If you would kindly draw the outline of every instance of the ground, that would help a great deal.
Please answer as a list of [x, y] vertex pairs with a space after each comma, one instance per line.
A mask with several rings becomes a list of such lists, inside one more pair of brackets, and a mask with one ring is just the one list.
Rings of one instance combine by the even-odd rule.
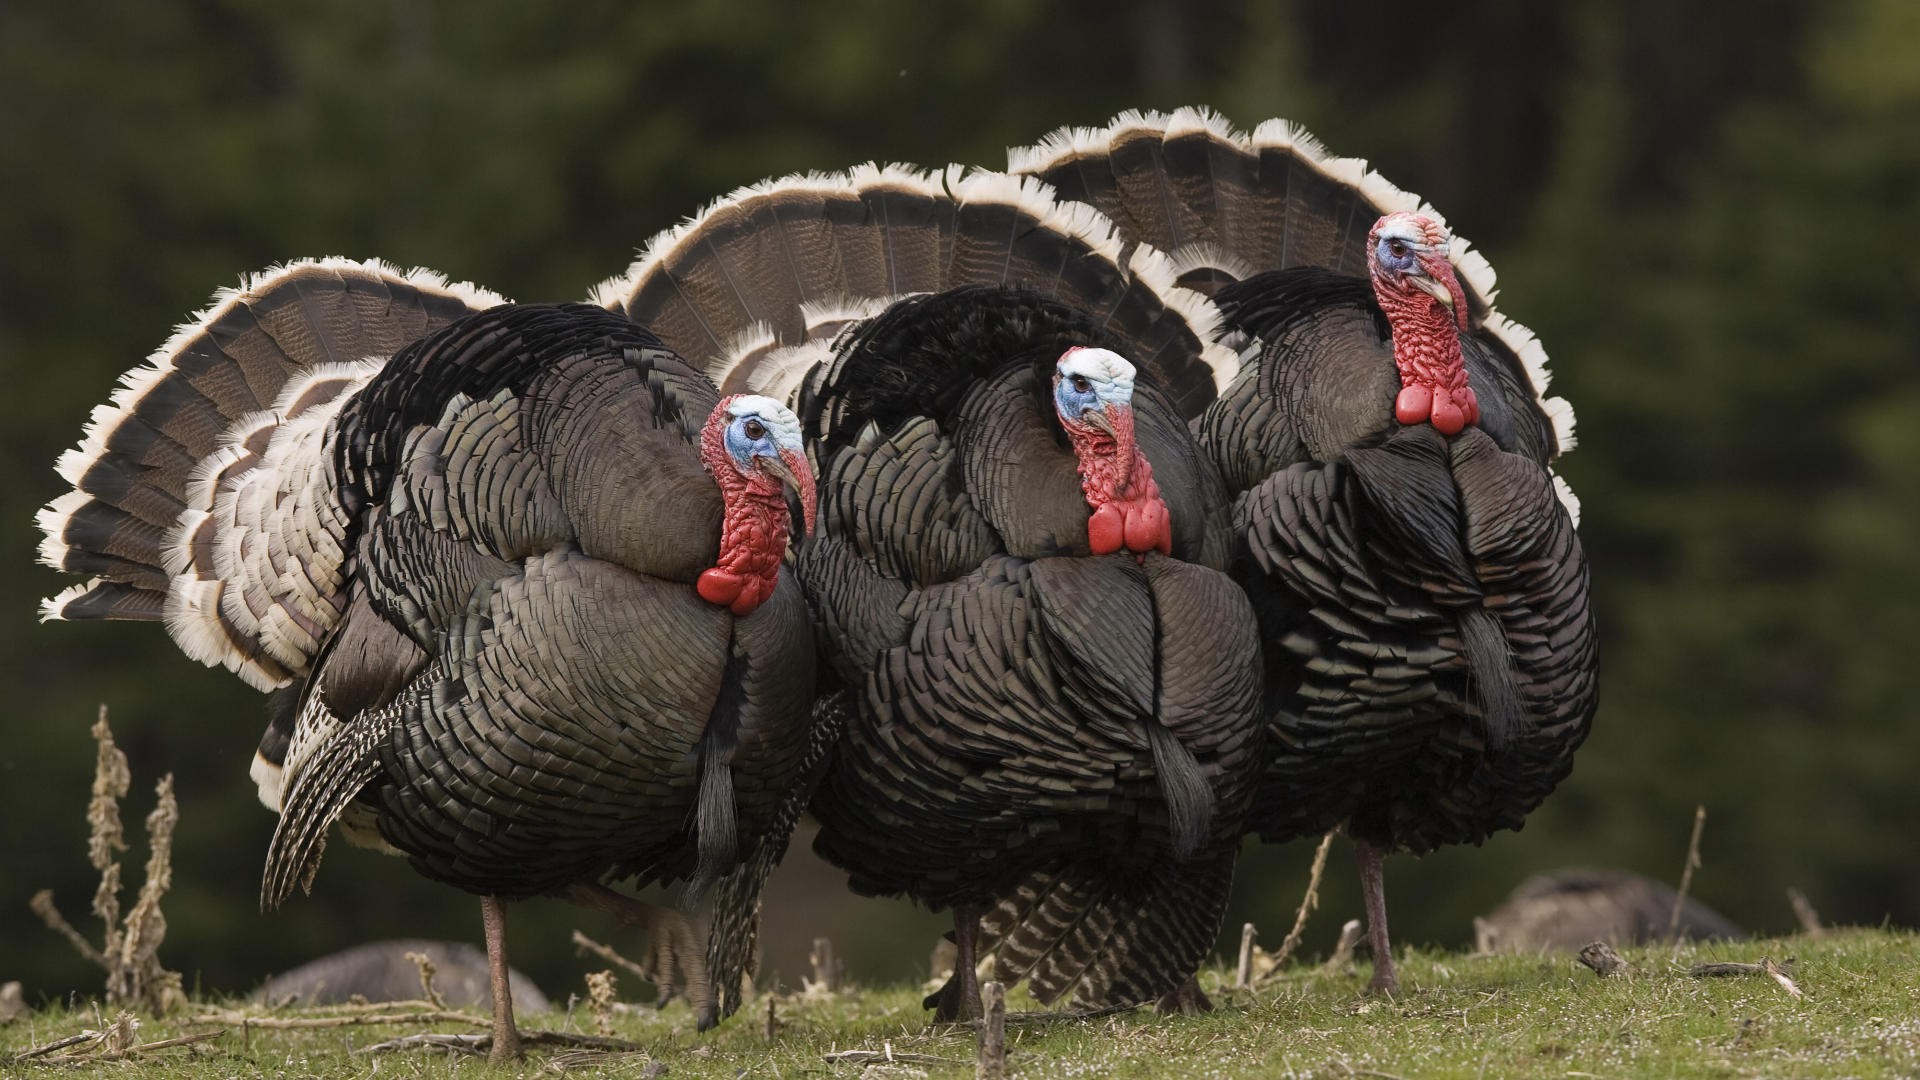
[[[1565, 955], [1499, 957], [1412, 951], [1400, 969], [1404, 991], [1395, 1001], [1363, 997], [1365, 971], [1291, 967], [1252, 992], [1230, 990], [1231, 971], [1212, 968], [1201, 975], [1218, 1008], [1206, 1016], [1160, 1018], [1143, 1009], [1090, 1019], [1031, 1019], [1016, 1013], [1008, 1027], [1009, 1075], [1020, 1077], [1879, 1077], [1920, 1075], [1920, 937], [1909, 931], [1858, 929], [1808, 937], [1622, 950], [1633, 971], [1603, 980]], [[225, 1031], [203, 1042], [141, 1050], [126, 1056], [115, 1075], [130, 1077], [280, 1076], [309, 1077], [553, 1075], [565, 1071], [617, 1077], [966, 1077], [975, 1071], [976, 1033], [968, 1028], [928, 1025], [919, 987], [854, 988], [839, 994], [780, 994], [775, 999], [776, 1031], [767, 1039], [767, 997], [757, 996], [718, 1030], [698, 1035], [684, 1006], [623, 1008], [608, 1015], [614, 1035], [640, 1048], [617, 1053], [532, 1047], [524, 1063], [502, 1070], [440, 1049], [368, 1054], [372, 1043], [427, 1031], [482, 1031], [454, 1020], [284, 1030], [204, 1017], [235, 1002], [205, 1002], [171, 1018], [141, 1020], [136, 1043]], [[104, 1023], [93, 1007], [40, 1009], [0, 1028], [0, 1074], [58, 1073], [8, 1057]], [[1763, 956], [1784, 963], [1799, 996], [1766, 974], [1710, 979], [1688, 974], [1694, 964], [1715, 961], [1759, 962]], [[522, 1017], [523, 1027], [593, 1033], [597, 1021], [584, 999], [571, 1010]], [[303, 1014], [256, 1009], [250, 1015], [285, 1019]], [[1009, 1008], [1031, 1010], [1034, 1004], [1016, 992]]]

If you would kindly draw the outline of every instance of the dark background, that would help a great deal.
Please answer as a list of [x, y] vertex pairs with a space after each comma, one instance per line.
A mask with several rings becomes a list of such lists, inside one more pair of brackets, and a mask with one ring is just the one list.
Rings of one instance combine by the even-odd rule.
[[[1064, 124], [1101, 124], [1122, 108], [1212, 104], [1244, 127], [1283, 114], [1433, 202], [1501, 271], [1503, 311], [1540, 332], [1579, 418], [1580, 446], [1561, 467], [1581, 497], [1603, 639], [1602, 711], [1572, 778], [1517, 835], [1388, 866], [1394, 929], [1400, 942], [1470, 943], [1470, 922], [1529, 871], [1601, 863], [1677, 878], [1696, 801], [1710, 811], [1696, 895], [1758, 931], [1791, 929], [1784, 888], [1799, 885], [1834, 922], [1920, 922], [1920, 859], [1915, 858], [1920, 559], [1920, 7], [1907, 0], [1261, 3], [986, 0], [951, 6], [858, 0], [814, 7], [778, 0], [572, 4], [233, 0], [114, 6], [110, 18], [73, 5], [13, 0], [0, 6], [0, 710], [0, 979], [25, 978], [31, 1000], [100, 987], [99, 978], [27, 911], [28, 896], [50, 886], [78, 924], [93, 890], [84, 826], [96, 703], [107, 702], [134, 771], [128, 903], [144, 858], [138, 825], [159, 774], [174, 772], [183, 806], [164, 960], [207, 989], [247, 989], [268, 971], [380, 934], [478, 938], [477, 904], [384, 858], [335, 844], [313, 894], [268, 917], [256, 913], [257, 877], [272, 825], [246, 774], [263, 709], [237, 678], [183, 660], [157, 626], [35, 624], [35, 602], [70, 582], [35, 564], [34, 510], [61, 490], [50, 465], [113, 385], [219, 286], [285, 258], [340, 254], [431, 266], [524, 300], [581, 298], [651, 236], [728, 189], [773, 174], [879, 160], [1003, 164], [1003, 149]], [[897, 902], [853, 901], [829, 873], [795, 866], [771, 896], [770, 964], [794, 981], [812, 933], [832, 934], [857, 978], [923, 976], [934, 919]], [[621, 941], [610, 927], [554, 901], [514, 909], [513, 959], [563, 996], [588, 966], [565, 945], [569, 926]], [[1298, 899], [1311, 844], [1248, 850], [1228, 931], [1250, 916], [1277, 942]], [[1358, 905], [1349, 851], [1340, 844], [1309, 944], [1321, 950]]]

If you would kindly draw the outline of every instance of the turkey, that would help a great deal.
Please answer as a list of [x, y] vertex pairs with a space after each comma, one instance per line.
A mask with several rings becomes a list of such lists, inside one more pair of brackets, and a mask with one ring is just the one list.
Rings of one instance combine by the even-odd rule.
[[865, 895], [903, 895], [954, 914], [956, 977], [927, 1003], [941, 1020], [977, 1015], [976, 940], [996, 949], [1001, 979], [1027, 982], [1041, 1001], [1198, 1003], [1192, 977], [1216, 936], [1260, 762], [1260, 669], [1253, 612], [1224, 569], [1231, 545], [1226, 496], [1181, 419], [1213, 399], [1234, 358], [1209, 342], [1219, 315], [1203, 297], [1174, 290], [1158, 255], [1144, 249], [1125, 261], [1106, 221], [1003, 174], [865, 167], [844, 175], [793, 177], [742, 190], [650, 245], [626, 276], [603, 285], [596, 299], [658, 330], [669, 346], [705, 361], [722, 388], [793, 401], [819, 478], [821, 527], [800, 561], [833, 678], [852, 706], [845, 736], [812, 807], [822, 826], [815, 847]]
[[1251, 597], [1261, 625], [1272, 750], [1250, 827], [1277, 842], [1341, 825], [1356, 843], [1379, 992], [1396, 990], [1381, 875], [1382, 853], [1482, 841], [1496, 829], [1516, 828], [1568, 773], [1596, 709], [1596, 644], [1574, 496], [1548, 463], [1573, 444], [1573, 411], [1563, 399], [1546, 397], [1545, 353], [1530, 333], [1493, 310], [1493, 270], [1432, 212], [1354, 159], [1333, 159], [1305, 132], [1275, 119], [1244, 135], [1210, 112], [1186, 108], [1169, 116], [1125, 114], [1104, 130], [1065, 130], [1011, 154], [1013, 172], [1039, 178], [1110, 217], [1127, 241], [1164, 249], [1181, 284], [1215, 298], [1242, 363], [1222, 395], [1194, 417], [1196, 433], [1233, 499], [1235, 575]]
[[42, 511], [45, 562], [93, 577], [45, 603], [46, 617], [160, 620], [189, 657], [230, 668], [270, 696], [270, 721], [253, 766], [263, 802], [281, 814], [265, 863], [263, 907], [312, 882], [330, 828], [404, 855], [417, 871], [480, 896], [493, 977], [495, 1059], [517, 1054], [501, 933], [506, 900], [561, 895], [651, 928], [707, 1027], [738, 1002], [739, 968], [720, 966], [717, 1002], [686, 918], [608, 889], [603, 879], [689, 880], [691, 897], [718, 881], [724, 899], [707, 948], [728, 966], [745, 963], [732, 938], [750, 934], [768, 858], [806, 797], [815, 648], [802, 590], [782, 565], [790, 529], [789, 494], [810, 529], [815, 487], [794, 414], [766, 397], [718, 394], [712, 384], [638, 325], [589, 305], [510, 305], [481, 290], [375, 264], [323, 259], [269, 271], [220, 297], [123, 383], [58, 469], [75, 488]]

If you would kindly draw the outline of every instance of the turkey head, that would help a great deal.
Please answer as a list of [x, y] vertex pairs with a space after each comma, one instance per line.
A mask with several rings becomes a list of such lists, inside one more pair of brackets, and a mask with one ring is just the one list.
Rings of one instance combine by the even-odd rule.
[[1369, 233], [1369, 269], [1376, 296], [1392, 330], [1394, 357], [1403, 384], [1395, 402], [1395, 419], [1409, 426], [1428, 420], [1443, 434], [1453, 435], [1479, 420], [1479, 406], [1468, 377], [1457, 330], [1469, 329], [1469, 304], [1448, 257], [1450, 238], [1446, 228], [1428, 215], [1402, 211], [1383, 216]]
[[1093, 555], [1106, 555], [1123, 549], [1142, 555], [1152, 551], [1170, 555], [1172, 542], [1171, 518], [1152, 475], [1150, 463], [1136, 443], [1132, 401], [1136, 369], [1129, 361], [1107, 349], [1075, 347], [1066, 351], [1057, 362], [1052, 381], [1057, 414], [1079, 460], [1083, 492], [1093, 512], [1088, 521], [1089, 544]]
[[702, 431], [702, 461], [722, 491], [725, 509], [717, 565], [700, 573], [696, 588], [703, 599], [729, 608], [735, 615], [748, 615], [772, 594], [787, 542], [790, 522], [785, 492], [791, 488], [798, 496], [802, 513], [797, 526], [803, 535], [811, 533], [815, 520], [817, 495], [812, 471], [806, 458], [797, 418], [788, 408], [765, 396], [741, 394], [721, 399]]

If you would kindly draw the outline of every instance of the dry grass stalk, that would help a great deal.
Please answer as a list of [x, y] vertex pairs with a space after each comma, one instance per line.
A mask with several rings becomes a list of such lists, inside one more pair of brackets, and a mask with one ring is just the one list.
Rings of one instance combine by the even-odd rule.
[[1786, 891], [1786, 895], [1799, 923], [1808, 937], [1818, 939], [1826, 936], [1827, 932], [1817, 911], [1802, 891], [1797, 888], [1789, 887]]
[[92, 730], [98, 749], [89, 809], [89, 860], [101, 877], [91, 908], [104, 924], [102, 944], [96, 948], [61, 915], [49, 890], [36, 894], [30, 904], [47, 926], [66, 937], [85, 957], [106, 971], [106, 1000], [110, 1006], [137, 1006], [161, 1015], [185, 1002], [180, 976], [164, 968], [157, 956], [167, 928], [160, 904], [171, 883], [171, 844], [179, 813], [170, 773], [156, 785], [156, 806], [145, 820], [150, 844], [145, 880], [132, 908], [122, 919], [120, 908], [121, 867], [116, 854], [127, 850], [120, 814], [120, 802], [131, 786], [128, 761], [113, 739], [103, 704]]
[[[1742, 977], [1764, 975], [1773, 979], [1795, 999], [1804, 996], [1785, 966], [1776, 963], [1766, 956], [1758, 963], [1719, 962], [1698, 964], [1688, 969], [1688, 975], [1695, 977]], [[1790, 957], [1786, 964], [1794, 963]]]
[[98, 1030], [88, 1030], [22, 1051], [3, 1060], [16, 1063], [25, 1062], [53, 1066], [76, 1065], [117, 1061], [158, 1050], [204, 1042], [225, 1035], [225, 1029], [143, 1043], [135, 1042], [139, 1022], [131, 1012], [122, 1009], [114, 1020]]
[[803, 979], [803, 989], [810, 994], [824, 993], [829, 994], [838, 992], [842, 986], [843, 967], [836, 956], [831, 939], [824, 937], [813, 938], [809, 956], [812, 973], [811, 979]]
[[428, 1001], [385, 1002], [306, 1009], [294, 1016], [258, 1015], [235, 1009], [211, 1009], [190, 1017], [187, 1022], [191, 1024], [217, 1024], [262, 1029], [283, 1029], [290, 1030], [389, 1024], [430, 1023], [458, 1023], [488, 1029], [492, 1026], [491, 1018], [460, 1010], [434, 1009]]
[[1706, 816], [1704, 805], [1697, 805], [1686, 861], [1671, 912], [1667, 936], [1674, 943], [1676, 952], [1680, 944], [1679, 933], [1679, 923], [1694, 872], [1701, 865], [1700, 854], [1700, 844]]
[[979, 1051], [977, 1073], [978, 1080], [1002, 1080], [1006, 1073], [1006, 1009], [1004, 984], [998, 981], [989, 981], [981, 986], [982, 1007], [983, 1011], [979, 1040]]
[[616, 983], [614, 972], [608, 969], [587, 974], [585, 979], [588, 990], [588, 1006], [594, 1017], [596, 1031], [602, 1037], [613, 1037], [613, 1007], [616, 995], [615, 989]]
[[426, 952], [410, 951], [404, 954], [405, 958], [416, 965], [424, 999], [438, 1009], [445, 1009], [446, 1005], [443, 997], [434, 987], [433, 982], [437, 969], [430, 956]]
[[10, 981], [0, 986], [0, 1025], [8, 1024], [26, 1012], [22, 982]]
[[663, 985], [663, 996], [665, 992], [664, 986], [649, 969], [623, 956], [609, 946], [599, 943], [575, 929], [571, 938], [577, 948], [594, 954], [609, 962], [626, 970], [644, 981], [658, 985]]
[[1280, 970], [1298, 947], [1302, 939], [1309, 914], [1319, 906], [1318, 890], [1335, 833], [1330, 830], [1322, 839], [1316, 850], [1311, 868], [1308, 886], [1297, 911], [1294, 923], [1279, 949], [1273, 956], [1272, 972]]
[[1241, 937], [1234, 989], [1246, 989], [1252, 986], [1252, 970], [1257, 929], [1253, 922], [1244, 923]]
[[1362, 936], [1363, 930], [1361, 921], [1357, 919], [1349, 919], [1343, 925], [1332, 955], [1325, 961], [1320, 970], [1324, 974], [1338, 974], [1347, 971], [1352, 965], [1354, 951]]

